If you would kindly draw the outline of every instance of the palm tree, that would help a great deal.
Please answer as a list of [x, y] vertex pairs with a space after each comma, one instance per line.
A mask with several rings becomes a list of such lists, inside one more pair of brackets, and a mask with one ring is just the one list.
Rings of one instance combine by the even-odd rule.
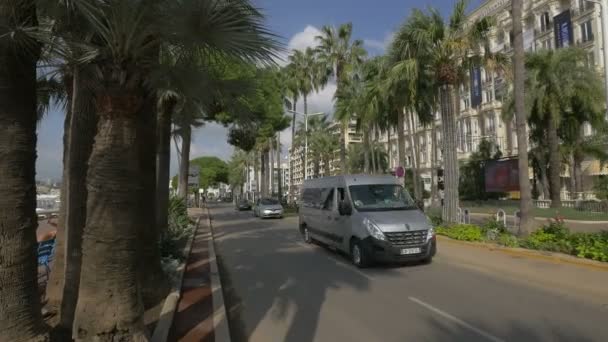
[[[147, 1], [109, 2], [89, 7], [83, 14], [90, 22], [93, 28], [92, 52], [87, 55], [86, 61], [99, 77], [94, 93], [97, 100], [95, 108], [99, 119], [98, 130], [89, 162], [87, 185], [90, 190], [87, 199], [87, 222], [83, 239], [82, 268], [97, 271], [82, 273], [74, 326], [76, 340], [87, 340], [102, 336], [112, 339], [138, 339], [143, 335], [142, 312], [143, 308], [139, 299], [137, 272], [137, 231], [139, 212], [123, 208], [137, 208], [141, 189], [137, 181], [140, 171], [138, 163], [142, 143], [136, 134], [142, 118], [139, 114], [146, 103], [146, 94], [151, 92], [158, 56], [155, 52], [160, 44], [171, 44], [184, 53], [193, 52], [208, 55], [224, 53], [252, 59], [267, 59], [275, 44], [261, 24], [262, 16], [246, 1], [210, 1], [176, 2], [166, 0], [151, 5]], [[204, 28], [205, 34], [199, 35], [198, 28]], [[228, 39], [232, 34], [239, 39]], [[196, 21], [196, 27], [188, 26]]]
[[[296, 130], [296, 107], [299, 95], [300, 88], [299, 84], [300, 80], [295, 64], [289, 64], [284, 68], [282, 73], [283, 77], [283, 81], [285, 88], [287, 100], [285, 101], [288, 108], [292, 110], [291, 137], [292, 144], [290, 148], [290, 156], [293, 154], [294, 148], [293, 142], [295, 138]], [[294, 199], [294, 181], [293, 172], [290, 172], [289, 189], [289, 199]], [[290, 159], [290, 170], [293, 170], [294, 166]]]
[[512, 0], [514, 46], [513, 61], [514, 94], [515, 106], [516, 132], [517, 133], [518, 151], [519, 184], [520, 190], [520, 220], [519, 235], [526, 235], [532, 227], [533, 220], [530, 216], [532, 206], [531, 187], [529, 179], [528, 163], [528, 138], [526, 126], [525, 99], [524, 91], [525, 83], [525, 72], [524, 49], [522, 24], [523, 18], [522, 14], [523, 0]]
[[0, 329], [3, 339], [10, 341], [21, 341], [42, 340], [46, 337], [40, 311], [40, 300], [37, 294], [36, 241], [35, 235], [37, 224], [35, 209], [36, 192], [35, 185], [36, 135], [37, 110], [36, 105], [36, 65], [39, 55], [40, 47], [27, 33], [27, 28], [38, 26], [34, 2], [12, 1], [0, 5], [0, 18], [4, 33], [0, 41], [0, 58], [3, 68], [0, 78], [2, 85], [0, 92], [0, 129], [3, 133], [0, 139], [0, 168], [4, 178], [0, 185], [0, 242], [3, 247], [0, 253], [0, 307]]
[[[458, 194], [458, 165], [456, 145], [456, 121], [457, 109], [456, 98], [458, 87], [472, 60], [478, 64], [482, 55], [480, 50], [485, 40], [492, 23], [489, 18], [482, 18], [470, 24], [466, 22], [466, 1], [458, 0], [447, 24], [436, 10], [432, 9], [427, 13], [415, 9], [396, 36], [393, 44], [402, 62], [392, 68], [402, 71], [403, 77], [413, 82], [418, 82], [423, 78], [418, 75], [430, 75], [434, 83], [433, 87], [439, 89], [439, 100], [441, 111], [442, 132], [445, 188], [445, 204], [443, 208], [443, 219], [448, 222], [457, 222]], [[417, 92], [411, 92], [410, 96], [415, 96], [423, 93]], [[411, 91], [418, 87], [409, 87]]]
[[[583, 122], [596, 122], [598, 114], [589, 114], [601, 112], [602, 103], [601, 99], [602, 83], [595, 72], [583, 65], [585, 56], [584, 51], [574, 48], [567, 48], [554, 51], [540, 51], [526, 56], [526, 84], [525, 109], [530, 115], [528, 121], [534, 136], [542, 135], [546, 138], [540, 143], [546, 145], [548, 152], [549, 174], [548, 175], [552, 207], [561, 207], [560, 191], [562, 186], [561, 179], [562, 154], [559, 146], [570, 137], [576, 140], [580, 135], [580, 128]], [[507, 100], [503, 110], [503, 115], [506, 120], [510, 120], [513, 114], [514, 100], [512, 98]], [[568, 127], [564, 127], [563, 120], [573, 116], [577, 119], [568, 121]], [[577, 122], [576, 126], [572, 126], [573, 122]], [[560, 140], [560, 130], [563, 134]], [[576, 132], [572, 133], [572, 127]]]
[[[357, 40], [351, 41], [352, 31], [352, 23], [342, 24], [339, 28], [328, 26], [324, 26], [321, 31], [321, 34], [315, 38], [320, 45], [316, 48], [317, 58], [327, 71], [327, 74], [335, 77], [337, 88], [336, 93], [343, 92], [344, 82], [349, 78], [353, 68], [360, 64], [366, 54], [362, 40]], [[348, 173], [347, 163], [346, 159], [347, 155], [346, 137], [348, 133], [348, 129], [350, 122], [350, 116], [346, 111], [341, 119], [342, 123], [342, 130], [340, 154], [341, 173]]]

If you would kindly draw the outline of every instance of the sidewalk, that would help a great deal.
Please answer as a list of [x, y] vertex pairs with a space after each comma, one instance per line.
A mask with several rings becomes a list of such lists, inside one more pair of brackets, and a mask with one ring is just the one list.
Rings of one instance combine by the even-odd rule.
[[203, 341], [210, 342], [214, 341], [212, 289], [210, 278], [211, 271], [209, 253], [210, 229], [207, 218], [206, 210], [197, 211], [201, 217], [199, 225], [195, 234], [190, 255], [187, 261], [181, 291], [181, 296], [173, 320], [173, 324], [167, 341]]

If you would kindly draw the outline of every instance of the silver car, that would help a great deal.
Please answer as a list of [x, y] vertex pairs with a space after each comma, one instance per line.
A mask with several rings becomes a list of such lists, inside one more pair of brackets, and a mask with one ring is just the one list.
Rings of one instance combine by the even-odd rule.
[[359, 267], [365, 267], [376, 261], [400, 262], [421, 260], [429, 263], [436, 252], [436, 240], [434, 230], [429, 220], [396, 178], [388, 176], [346, 175], [308, 180], [304, 182], [299, 215], [299, 227], [305, 241], [309, 243], [316, 240], [350, 254], [353, 263]]
[[284, 210], [282, 206], [278, 200], [272, 199], [264, 198], [266, 199], [258, 199], [255, 204], [254, 211], [254, 215], [263, 218], [282, 218], [284, 214]]

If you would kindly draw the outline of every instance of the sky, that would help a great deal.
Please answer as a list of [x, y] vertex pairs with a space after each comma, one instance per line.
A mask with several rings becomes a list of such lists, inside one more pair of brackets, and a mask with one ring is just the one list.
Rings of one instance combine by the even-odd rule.
[[[323, 25], [338, 25], [349, 22], [353, 23], [353, 38], [363, 40], [370, 55], [382, 54], [389, 43], [393, 33], [409, 14], [412, 8], [425, 8], [429, 6], [440, 10], [445, 15], [450, 13], [455, 0], [317, 0], [251, 0], [266, 15], [268, 27], [280, 37], [287, 50], [302, 49], [314, 45], [315, 37]], [[38, 125], [38, 145], [37, 178], [41, 180], [61, 178], [62, 163], [63, 109], [55, 107], [51, 109]], [[234, 149], [227, 142], [227, 129], [217, 124], [209, 123], [204, 127], [194, 131], [191, 149], [191, 158], [206, 155], [216, 156], [228, 161]], [[331, 83], [318, 93], [312, 94], [308, 101], [310, 113], [317, 112], [333, 113], [333, 95], [336, 85]], [[291, 145], [290, 129], [286, 129], [281, 135], [284, 152]], [[174, 146], [172, 146], [171, 174], [175, 174], [177, 169]], [[469, 0], [469, 10], [473, 9], [485, 0]], [[298, 111], [303, 111], [299, 103]]]

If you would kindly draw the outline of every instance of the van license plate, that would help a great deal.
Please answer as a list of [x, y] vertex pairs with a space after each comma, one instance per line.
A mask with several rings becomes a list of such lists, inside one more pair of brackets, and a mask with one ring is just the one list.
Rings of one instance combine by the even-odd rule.
[[419, 248], [404, 248], [406, 249], [401, 249], [401, 255], [416, 254], [421, 252], [421, 249]]

